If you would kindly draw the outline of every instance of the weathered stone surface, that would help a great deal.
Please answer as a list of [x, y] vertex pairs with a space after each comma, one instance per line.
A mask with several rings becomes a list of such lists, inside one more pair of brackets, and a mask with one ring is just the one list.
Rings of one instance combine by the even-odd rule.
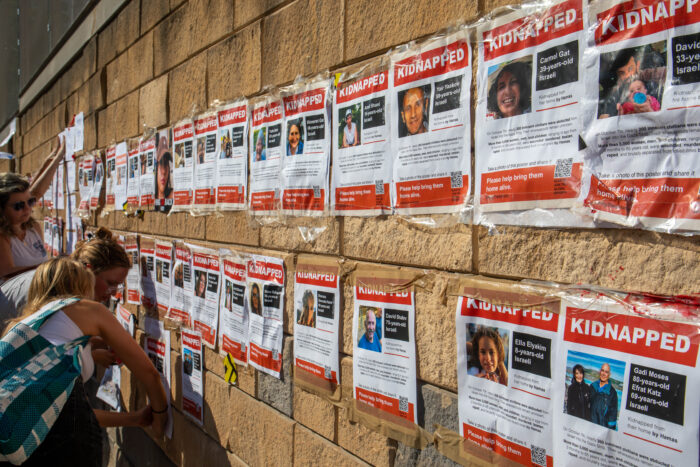
[[127, 92], [133, 90], [147, 82], [153, 78], [153, 60], [154, 56], [153, 37], [153, 33], [148, 33], [139, 40], [127, 50]]
[[230, 406], [229, 399], [229, 395], [231, 388], [230, 384], [210, 371], [206, 371], [204, 375], [204, 428], [209, 435], [225, 447], [228, 443], [229, 436], [231, 431], [234, 427], [230, 423], [230, 413], [234, 408]]
[[116, 59], [110, 62], [105, 68], [106, 84], [106, 103], [110, 104], [126, 93], [129, 85], [129, 73], [132, 71], [127, 69], [128, 64], [127, 53], [123, 53]]
[[196, 106], [200, 111], [207, 108], [206, 87], [206, 54], [202, 53], [187, 61], [187, 62], [170, 72], [169, 77], [170, 90], [169, 95], [170, 120], [172, 124], [192, 112], [193, 106]]
[[222, 242], [230, 244], [238, 244], [256, 246], [259, 244], [259, 234], [260, 230], [257, 225], [252, 222], [245, 211], [231, 211], [229, 212], [223, 212], [221, 216], [216, 215], [206, 216], [206, 239], [212, 241]]
[[141, 134], [142, 130], [139, 126], [139, 117], [138, 113], [139, 103], [139, 91], [137, 90], [127, 95], [112, 105], [116, 106], [113, 117], [115, 127], [114, 140], [108, 142], [108, 144]]
[[262, 85], [275, 85], [290, 81], [299, 75], [307, 75], [343, 62], [344, 4], [338, 1], [302, 0], [289, 5], [264, 18], [262, 42], [263, 57], [262, 68]]
[[363, 466], [367, 465], [366, 463], [311, 431], [299, 425], [296, 425], [294, 441], [295, 445], [294, 454], [294, 465], [323, 465], [346, 466]]
[[167, 105], [168, 76], [164, 75], [159, 78], [149, 82], [140, 89], [139, 93], [139, 117], [140, 127], [146, 126], [157, 128], [168, 124]]
[[594, 231], [582, 230], [552, 230], [511, 227], [499, 227], [497, 235], [489, 235], [487, 229], [479, 228], [479, 251], [485, 253], [479, 255], [479, 273], [570, 283], [581, 283], [598, 285], [615, 289], [673, 295], [697, 293], [700, 274], [700, 244], [693, 238], [635, 230], [599, 229]]
[[279, 249], [308, 252], [337, 254], [339, 250], [339, 229], [340, 222], [338, 218], [331, 217], [315, 219], [311, 218], [289, 219], [286, 223], [260, 227], [260, 244], [265, 247]]
[[[257, 388], [258, 374], [256, 370], [249, 366], [237, 366], [238, 374], [238, 383], [236, 387], [241, 390], [254, 397], [257, 395]], [[223, 379], [225, 378], [225, 368], [223, 358], [218, 352], [205, 347], [204, 357], [205, 361], [205, 368]]]
[[[420, 2], [405, 0], [394, 2], [377, 2], [370, 0], [348, 0], [346, 7], [346, 39], [346, 59], [350, 60], [370, 54], [378, 50], [396, 45], [433, 33], [442, 28], [467, 20], [474, 19], [477, 15], [478, 3], [467, 0], [431, 0]], [[389, 17], [392, 21], [385, 21]]]
[[328, 440], [335, 441], [335, 428], [337, 416], [336, 413], [336, 407], [323, 399], [315, 395], [294, 386], [294, 419]]
[[84, 117], [84, 146], [85, 150], [91, 150], [97, 148], [97, 122], [96, 113], [92, 113]]
[[[125, 50], [139, 37], [140, 31], [139, 25], [140, 9], [140, 2], [137, 0], [131, 0], [119, 14], [116, 19], [116, 27], [114, 31], [114, 45], [118, 54]], [[152, 3], [150, 1], [142, 3]]]
[[141, 7], [141, 27], [143, 31], [147, 31], [156, 24], [170, 12], [169, 0], [150, 0], [143, 3]]
[[434, 425], [438, 424], [459, 433], [458, 397], [457, 394], [428, 384], [424, 384], [419, 388], [423, 399], [424, 411], [424, 422], [426, 430], [430, 432], [434, 432]]
[[[207, 75], [208, 97], [211, 102], [216, 99], [227, 100], [241, 96], [253, 94], [260, 89], [261, 57], [261, 22], [256, 22], [211, 48], [207, 52]], [[231, 71], [235, 69], [235, 74]]]
[[[377, 466], [392, 466], [396, 454], [397, 442], [382, 435], [372, 431], [358, 423], [353, 423], [348, 420], [344, 409], [338, 409], [338, 444], [346, 450], [359, 457], [370, 464]], [[344, 400], [352, 398], [353, 390], [352, 358], [346, 357], [341, 360], [341, 373], [342, 395]]]
[[462, 271], [470, 271], [472, 267], [472, 243], [471, 226], [459, 224], [448, 227], [433, 228], [407, 222], [396, 216], [370, 218], [344, 217], [343, 243], [343, 253], [350, 257], [379, 261]]
[[171, 404], [179, 409], [182, 409], [182, 356], [180, 352], [171, 351], [170, 360], [171, 366], [170, 370], [171, 372]]
[[251, 466], [286, 465], [292, 465], [293, 459], [293, 443], [295, 422], [267, 405], [254, 399], [241, 391], [235, 389], [231, 390], [230, 404], [237, 409], [232, 410], [230, 424], [237, 428], [231, 432], [229, 440], [230, 450]]
[[262, 372], [258, 372], [258, 399], [266, 403], [290, 417], [292, 417], [293, 411], [293, 380], [292, 375], [293, 353], [293, 337], [287, 336], [284, 339], [282, 349], [282, 363], [281, 380], [275, 377]]
[[175, 466], [158, 445], [145, 431], [137, 427], [116, 427], [107, 429], [108, 435], [112, 443], [113, 447], [118, 447], [120, 452], [118, 456], [124, 456], [128, 466], [154, 466], [173, 467]]
[[181, 212], [168, 215], [160, 214], [165, 222], [165, 230], [158, 231], [158, 233], [178, 238], [204, 239], [206, 230], [206, 217], [192, 217], [187, 213]]
[[110, 62], [117, 54], [116, 44], [114, 39], [116, 26], [116, 21], [113, 20], [100, 32], [97, 39], [98, 49], [97, 55], [98, 63], [97, 61], [98, 68], [102, 68]]
[[157, 76], [170, 69], [176, 65], [182, 62], [188, 57], [190, 49], [190, 38], [194, 32], [192, 20], [187, 7], [183, 7], [175, 11], [153, 29], [154, 40], [153, 45], [156, 52], [154, 55], [154, 73]]
[[237, 28], [242, 26], [266, 12], [268, 12], [285, 1], [286, 0], [237, 0], [235, 3], [234, 26]]
[[446, 467], [458, 467], [459, 465], [436, 450], [434, 446], [430, 445], [422, 450], [411, 448], [403, 444], [399, 443], [394, 464], [395, 467], [431, 466]]
[[88, 101], [86, 112], [90, 113], [100, 108], [105, 104], [106, 84], [106, 75], [103, 73], [97, 73], [91, 77], [87, 84], [88, 88]]
[[190, 48], [190, 54], [194, 53], [214, 43], [221, 38], [233, 31], [233, 0], [190, 0], [187, 6], [190, 11], [194, 26], [194, 31]]
[[114, 116], [116, 108], [116, 104], [111, 104], [111, 105], [102, 110], [98, 111], [97, 118], [97, 138], [98, 146], [103, 147], [107, 146], [110, 142], [115, 140], [115, 127]]

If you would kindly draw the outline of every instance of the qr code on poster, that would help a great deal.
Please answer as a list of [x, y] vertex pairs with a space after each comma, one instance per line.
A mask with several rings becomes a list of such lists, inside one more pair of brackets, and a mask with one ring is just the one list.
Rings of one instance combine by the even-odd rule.
[[460, 172], [453, 172], [450, 174], [450, 178], [451, 188], [462, 188], [463, 186], [463, 180], [462, 173]]
[[400, 396], [399, 399], [399, 411], [404, 413], [408, 413], [409, 406], [407, 397]]
[[384, 193], [384, 184], [382, 180], [376, 180], [375, 183], [375, 194], [378, 195], [383, 195]]
[[331, 370], [329, 366], [325, 366], [324, 369], [324, 378], [328, 380], [332, 379], [331, 378]]
[[315, 198], [320, 198], [321, 196], [321, 191], [319, 186], [313, 186], [314, 199]]
[[563, 178], [570, 177], [571, 175], [573, 162], [573, 158], [569, 158], [565, 159], [558, 159], [555, 168], [554, 178]]
[[546, 458], [546, 449], [532, 445], [531, 446], [531, 462], [536, 465], [544, 467], [547, 465]]

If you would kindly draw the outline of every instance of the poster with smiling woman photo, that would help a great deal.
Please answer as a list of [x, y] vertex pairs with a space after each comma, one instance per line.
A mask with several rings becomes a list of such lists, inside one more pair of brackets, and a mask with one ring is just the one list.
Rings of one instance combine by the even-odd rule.
[[496, 119], [505, 118], [531, 113], [532, 54], [514, 60], [505, 62], [489, 67], [488, 74], [487, 116]]

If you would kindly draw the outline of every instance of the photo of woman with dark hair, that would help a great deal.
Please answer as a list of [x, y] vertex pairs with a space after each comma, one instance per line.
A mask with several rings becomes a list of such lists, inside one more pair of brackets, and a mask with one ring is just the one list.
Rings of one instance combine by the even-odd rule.
[[590, 421], [591, 417], [590, 409], [591, 397], [591, 387], [586, 383], [584, 378], [585, 372], [584, 367], [580, 364], [576, 364], [573, 368], [573, 373], [571, 383], [567, 389], [566, 412], [571, 415]]
[[253, 283], [251, 287], [250, 298], [250, 312], [251, 312], [257, 315], [262, 316], [262, 308], [260, 291], [259, 284]]
[[302, 121], [301, 119], [299, 119], [288, 122], [288, 133], [287, 156], [291, 156], [301, 154], [303, 154], [304, 139]]
[[310, 290], [306, 290], [303, 295], [302, 300], [302, 308], [297, 310], [297, 324], [310, 327], [315, 327], [315, 300], [313, 292]]
[[520, 115], [531, 111], [531, 87], [532, 71], [530, 63], [521, 61], [517, 62], [511, 62], [502, 67], [496, 76], [491, 82], [488, 93], [487, 100], [487, 111], [494, 114], [494, 118], [499, 119]]

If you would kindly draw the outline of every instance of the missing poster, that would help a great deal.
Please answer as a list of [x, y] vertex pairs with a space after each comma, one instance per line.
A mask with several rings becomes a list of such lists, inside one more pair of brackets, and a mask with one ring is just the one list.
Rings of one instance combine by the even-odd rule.
[[175, 258], [172, 275], [170, 305], [168, 312], [168, 318], [181, 323], [185, 326], [192, 327], [192, 317], [191, 313], [194, 294], [194, 285], [192, 267], [192, 253], [188, 245], [180, 241], [174, 243]]
[[168, 241], [156, 240], [155, 245], [155, 287], [157, 302], [158, 314], [162, 317], [168, 313], [171, 300], [171, 276], [173, 256], [173, 244]]
[[388, 90], [389, 80], [388, 64], [386, 58], [373, 60], [358, 70], [342, 74], [334, 95], [333, 116], [337, 125], [335, 142], [332, 149], [333, 159], [333, 169], [331, 206], [333, 215], [371, 216], [391, 213], [392, 154], [390, 144], [388, 107], [390, 103]]
[[169, 212], [172, 206], [174, 197], [173, 172], [173, 158], [171, 150], [171, 131], [169, 128], [158, 131], [156, 135], [155, 146], [155, 181], [154, 204], [155, 210], [161, 212]]
[[203, 361], [203, 351], [201, 335], [197, 332], [183, 329], [181, 333], [182, 349], [182, 411], [201, 425], [203, 424], [204, 411], [203, 408], [204, 394]]
[[187, 211], [191, 208], [192, 202], [192, 198], [194, 167], [193, 147], [194, 143], [194, 125], [192, 119], [185, 119], [177, 123], [173, 128], [173, 151], [172, 155], [174, 159], [173, 186], [174, 190], [173, 205], [172, 211]]
[[247, 189], [248, 155], [248, 112], [246, 99], [240, 99], [230, 104], [223, 106], [217, 110], [218, 126], [217, 151], [218, 155], [216, 175], [216, 203], [217, 209], [223, 211], [244, 209], [246, 205]]
[[224, 356], [229, 354], [235, 359], [237, 364], [247, 365], [248, 360], [249, 336], [249, 321], [248, 304], [246, 298], [246, 261], [235, 256], [227, 255], [222, 258], [223, 287], [221, 296], [220, 313], [219, 347], [220, 353]]
[[147, 311], [157, 313], [157, 297], [155, 285], [156, 276], [155, 267], [155, 256], [156, 242], [154, 238], [142, 236], [140, 244], [140, 304], [144, 306]]
[[117, 211], [122, 211], [127, 200], [127, 167], [128, 159], [127, 142], [119, 142], [115, 148], [115, 164], [114, 177], [112, 181], [114, 201], [114, 209]]
[[[94, 212], [99, 208], [104, 179], [104, 167], [102, 157], [100, 151], [96, 151], [94, 154], [93, 171], [93, 182], [90, 190], [89, 207], [90, 212]], [[62, 186], [61, 191], [62, 193]]]
[[295, 383], [318, 394], [333, 398], [339, 398], [338, 388], [340, 371], [339, 362], [339, 326], [340, 318], [339, 265], [337, 261], [322, 257], [300, 255], [298, 259], [295, 271], [294, 300], [294, 351]]
[[250, 169], [250, 195], [249, 210], [254, 215], [271, 215], [276, 213], [279, 208], [280, 191], [279, 191], [282, 162], [286, 150], [282, 143], [283, 133], [283, 122], [282, 105], [279, 95], [274, 92], [251, 100], [252, 121], [250, 135], [251, 158]]
[[141, 275], [140, 268], [140, 260], [138, 240], [136, 235], [124, 235], [124, 248], [131, 261], [131, 266], [127, 274], [125, 285], [126, 291], [126, 303], [136, 305], [140, 304], [140, 279]]
[[127, 206], [129, 211], [135, 211], [139, 209], [140, 197], [140, 163], [139, 140], [135, 138], [128, 140], [128, 163], [127, 172], [128, 176], [127, 185]]
[[253, 255], [247, 262], [246, 297], [248, 305], [249, 319], [249, 337], [250, 341], [249, 358], [250, 364], [258, 370], [281, 379], [285, 285], [285, 278], [284, 263], [282, 259]]
[[470, 190], [470, 148], [471, 144], [470, 93], [472, 72], [470, 64], [471, 52], [466, 28], [448, 35], [441, 35], [411, 46], [406, 50], [399, 49], [391, 55], [391, 144], [394, 155], [393, 170], [395, 208], [399, 214], [418, 214], [460, 212], [465, 204]]
[[218, 253], [213, 250], [190, 246], [192, 253], [193, 287], [192, 311], [193, 329], [201, 333], [203, 342], [209, 347], [213, 349], [216, 345], [219, 310], [220, 288], [220, 262]]
[[140, 186], [139, 191], [139, 207], [143, 210], [152, 210], [154, 206], [155, 192], [155, 162], [156, 136], [145, 136], [139, 140], [139, 182]]
[[116, 308], [115, 313], [117, 320], [127, 332], [130, 336], [134, 337], [135, 319], [133, 314], [121, 304], [117, 304]]
[[217, 165], [217, 130], [218, 124], [216, 112], [207, 112], [195, 118], [194, 123], [195, 138], [194, 143], [194, 174], [193, 187], [194, 191], [193, 212], [206, 212], [214, 209], [216, 200], [215, 188]]
[[114, 190], [115, 186], [116, 170], [116, 154], [117, 150], [116, 144], [108, 147], [106, 151], [105, 170], [105, 201], [102, 212], [103, 215], [114, 210], [115, 206], [115, 194]]
[[144, 349], [147, 355], [160, 375], [165, 391], [167, 399], [169, 419], [165, 429], [165, 433], [168, 438], [172, 438], [173, 423], [172, 412], [170, 407], [171, 399], [171, 388], [170, 339], [170, 332], [165, 330], [162, 322], [150, 317], [146, 316], [144, 326], [146, 333], [144, 344]]

